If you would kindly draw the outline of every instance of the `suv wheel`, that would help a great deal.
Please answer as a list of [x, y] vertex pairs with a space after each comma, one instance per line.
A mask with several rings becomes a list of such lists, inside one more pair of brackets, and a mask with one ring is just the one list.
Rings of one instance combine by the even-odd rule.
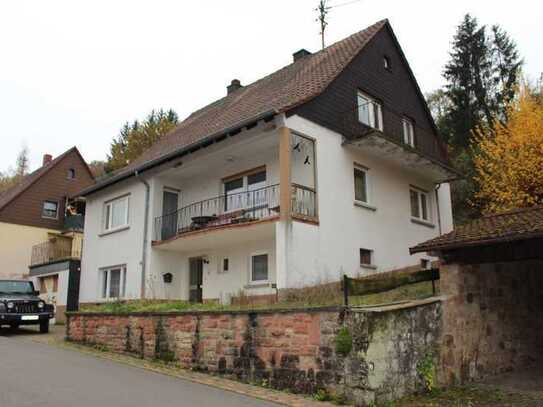
[[40, 322], [40, 333], [44, 334], [49, 332], [49, 322], [47, 319], [46, 321]]

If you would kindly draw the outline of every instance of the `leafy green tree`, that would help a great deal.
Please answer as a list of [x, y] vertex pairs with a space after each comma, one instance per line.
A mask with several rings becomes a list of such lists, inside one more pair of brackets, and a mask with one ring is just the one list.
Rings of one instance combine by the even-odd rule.
[[152, 111], [143, 122], [136, 120], [131, 123], [125, 123], [121, 129], [118, 135], [111, 144], [105, 167], [105, 171], [108, 173], [122, 168], [137, 158], [151, 146], [176, 126], [179, 122], [178, 115], [172, 110], [165, 111], [161, 109]]

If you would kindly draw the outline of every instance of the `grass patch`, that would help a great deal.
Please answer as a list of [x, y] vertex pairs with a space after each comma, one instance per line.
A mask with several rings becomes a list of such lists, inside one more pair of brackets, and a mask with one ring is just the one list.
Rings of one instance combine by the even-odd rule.
[[[373, 294], [369, 294], [362, 296], [355, 296], [349, 297], [349, 303], [352, 305], [370, 305], [383, 304], [408, 300], [416, 300], [428, 298], [433, 296], [432, 285], [431, 281], [423, 282], [404, 286], [384, 292]], [[436, 295], [439, 295], [439, 281], [436, 281]]]
[[[238, 294], [232, 305], [222, 305], [216, 302], [201, 304], [178, 300], [165, 301], [159, 300], [113, 301], [95, 305], [82, 305], [79, 311], [94, 313], [114, 313], [155, 312], [204, 311], [231, 311], [277, 309], [298, 309], [331, 306], [343, 306], [343, 295], [339, 283], [328, 283], [304, 288], [287, 290], [281, 295], [282, 300], [276, 303], [270, 304], [260, 303], [242, 293]], [[402, 301], [424, 299], [432, 296], [432, 283], [428, 281], [404, 286], [380, 293], [349, 297], [349, 303], [356, 306], [384, 304]], [[436, 288], [439, 293], [439, 281], [436, 281]]]
[[521, 407], [536, 406], [535, 402], [542, 399], [534, 395], [525, 393], [507, 391], [502, 389], [483, 386], [472, 385], [474, 386], [464, 386], [445, 389], [435, 389], [431, 392], [427, 394], [415, 396], [411, 396], [398, 400], [393, 403], [393, 407], [473, 407], [516, 406]]

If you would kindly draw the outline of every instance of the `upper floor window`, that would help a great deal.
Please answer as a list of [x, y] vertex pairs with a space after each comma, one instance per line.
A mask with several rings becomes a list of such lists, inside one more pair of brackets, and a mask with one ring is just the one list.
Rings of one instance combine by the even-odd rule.
[[43, 218], [54, 219], [58, 219], [58, 202], [54, 201], [45, 201], [43, 202], [42, 211], [42, 216]]
[[104, 230], [109, 231], [121, 228], [128, 225], [129, 196], [124, 196], [107, 202], [104, 205]]
[[413, 122], [409, 119], [408, 118], [404, 118], [402, 119], [403, 131], [404, 143], [412, 147], [415, 147], [415, 143], [414, 126]]
[[369, 203], [368, 182], [368, 169], [357, 165], [354, 168], [354, 179], [355, 201], [356, 201], [368, 204]]
[[385, 56], [383, 58], [383, 65], [385, 69], [390, 70], [391, 70], [391, 63], [389, 57]]
[[430, 201], [428, 193], [419, 189], [411, 188], [410, 193], [411, 215], [413, 219], [429, 222], [431, 221], [430, 210]]
[[373, 98], [359, 91], [358, 94], [358, 117], [360, 122], [368, 126], [378, 130], [383, 130], [382, 113], [382, 107], [380, 103]]
[[76, 175], [75, 169], [71, 168], [67, 171], [67, 179], [75, 179], [75, 175]]

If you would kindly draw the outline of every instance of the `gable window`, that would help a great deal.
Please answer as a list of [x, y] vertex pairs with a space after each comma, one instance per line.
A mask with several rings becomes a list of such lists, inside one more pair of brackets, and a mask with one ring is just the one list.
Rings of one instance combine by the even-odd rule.
[[268, 274], [268, 254], [257, 254], [251, 256], [251, 282], [256, 283], [263, 282], [267, 282], [269, 277]]
[[123, 197], [117, 198], [104, 204], [104, 231], [110, 231], [114, 230], [128, 226], [129, 195]]
[[226, 211], [241, 209], [263, 205], [266, 203], [266, 193], [263, 189], [266, 185], [266, 170], [261, 168], [236, 177], [223, 181], [224, 185], [224, 207]]
[[372, 254], [373, 254], [372, 250], [367, 249], [363, 248], [360, 248], [360, 265], [363, 266], [372, 266], [373, 264]]
[[45, 201], [43, 202], [42, 211], [42, 216], [43, 218], [52, 219], [58, 219], [58, 202], [54, 201]]
[[374, 99], [360, 91], [358, 93], [358, 118], [360, 122], [368, 126], [378, 130], [383, 130], [382, 113], [382, 107], [380, 103]]
[[412, 147], [415, 147], [415, 143], [414, 126], [413, 122], [409, 119], [408, 118], [404, 118], [402, 119], [403, 131], [404, 143]]
[[368, 169], [357, 165], [354, 168], [354, 179], [355, 201], [356, 201], [368, 204], [369, 203], [368, 184]]
[[67, 179], [75, 179], [75, 169], [71, 168], [67, 171]]
[[431, 221], [430, 214], [430, 209], [429, 194], [426, 192], [418, 189], [410, 188], [410, 195], [411, 215], [413, 219], [429, 222]]
[[118, 266], [107, 268], [101, 270], [101, 297], [108, 299], [120, 298], [124, 298], [125, 294], [126, 286], [126, 265], [121, 265], [123, 266]]
[[391, 70], [391, 65], [389, 57], [385, 56], [383, 58], [383, 65], [385, 69], [390, 70]]

